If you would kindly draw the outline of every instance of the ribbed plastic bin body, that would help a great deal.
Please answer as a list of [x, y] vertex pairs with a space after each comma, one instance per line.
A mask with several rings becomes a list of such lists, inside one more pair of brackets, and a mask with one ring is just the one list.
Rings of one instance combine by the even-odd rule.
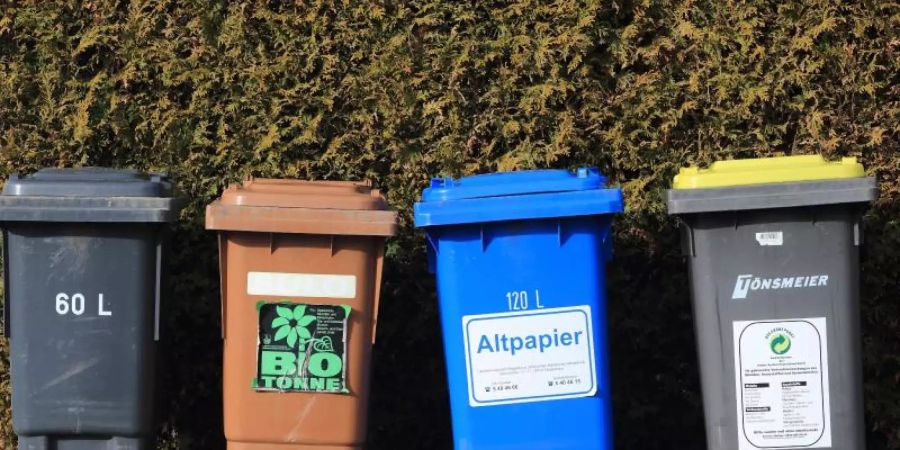
[[621, 192], [605, 188], [605, 179], [593, 171], [583, 170], [576, 174], [565, 171], [542, 171], [486, 175], [453, 180], [435, 180], [416, 210], [416, 224], [425, 228], [430, 247], [430, 257], [437, 281], [456, 449], [612, 449], [612, 435], [606, 323], [606, 263], [610, 255], [612, 214], [621, 211]]
[[725, 450], [825, 448], [864, 450], [864, 437], [860, 330], [859, 325], [859, 248], [862, 243], [861, 214], [876, 194], [874, 180], [863, 178], [862, 168], [849, 158], [842, 163], [827, 163], [819, 157], [795, 157], [780, 159], [736, 161], [701, 172], [684, 171], [669, 194], [669, 212], [681, 217], [684, 250], [689, 262], [708, 443], [710, 450]]
[[0, 200], [0, 225], [4, 230], [6, 322], [10, 342], [13, 424], [21, 450], [124, 450], [149, 448], [154, 430], [154, 384], [162, 269], [167, 221], [174, 220], [178, 202], [171, 198], [170, 184], [162, 177], [133, 172], [97, 169], [61, 170], [43, 170], [31, 177], [9, 179]]
[[224, 427], [228, 450], [354, 450], [364, 448], [367, 429], [371, 355], [375, 334], [385, 239], [396, 231], [396, 214], [388, 209], [381, 194], [365, 183], [256, 179], [231, 187], [207, 209], [207, 228], [219, 231], [224, 349]]

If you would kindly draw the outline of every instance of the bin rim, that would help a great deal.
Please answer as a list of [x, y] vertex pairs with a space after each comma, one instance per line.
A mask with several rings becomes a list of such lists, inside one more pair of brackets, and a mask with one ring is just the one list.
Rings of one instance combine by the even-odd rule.
[[414, 205], [414, 219], [416, 227], [426, 227], [520, 220], [558, 218], [621, 213], [624, 209], [622, 189], [608, 187], [606, 178], [595, 168], [584, 167], [575, 171], [563, 170], [540, 170], [491, 173], [460, 178], [435, 178], [423, 192], [422, 200]]
[[0, 196], [0, 223], [25, 222], [110, 223], [170, 223], [178, 220], [178, 214], [185, 202], [182, 198], [132, 198], [74, 197], [70, 198], [36, 197], [8, 197]]
[[137, 170], [96, 167], [77, 168], [45, 168], [25, 177], [15, 173], [9, 177], [0, 196], [0, 222], [27, 222], [152, 223], [175, 222], [185, 201], [172, 195], [172, 184], [167, 174], [155, 172], [142, 172]]
[[677, 215], [802, 207], [823, 206], [841, 204], [865, 204], [873, 202], [878, 196], [879, 191], [876, 179], [872, 177], [761, 184], [754, 185], [696, 189], [671, 189], [667, 191], [668, 214]]

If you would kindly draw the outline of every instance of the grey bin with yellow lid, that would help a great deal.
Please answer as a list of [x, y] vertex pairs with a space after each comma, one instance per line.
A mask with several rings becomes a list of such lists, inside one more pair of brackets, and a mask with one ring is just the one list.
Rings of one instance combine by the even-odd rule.
[[866, 177], [862, 166], [852, 157], [833, 163], [814, 155], [716, 162], [708, 169], [689, 168], [681, 171], [668, 194], [669, 213], [680, 217], [684, 252], [688, 262], [709, 450], [723, 450], [827, 448], [846, 450], [865, 450], [864, 438], [859, 301], [859, 250], [863, 240], [861, 216], [877, 195], [875, 180]]

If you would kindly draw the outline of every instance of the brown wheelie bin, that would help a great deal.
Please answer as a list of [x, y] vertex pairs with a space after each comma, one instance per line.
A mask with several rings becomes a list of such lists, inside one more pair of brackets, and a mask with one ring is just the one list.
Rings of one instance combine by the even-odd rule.
[[229, 450], [318, 450], [361, 449], [365, 442], [371, 347], [374, 342], [385, 239], [396, 232], [396, 212], [389, 211], [382, 195], [368, 183], [254, 179], [228, 188], [219, 199], [207, 207], [206, 228], [219, 231], [224, 353], [224, 426]]

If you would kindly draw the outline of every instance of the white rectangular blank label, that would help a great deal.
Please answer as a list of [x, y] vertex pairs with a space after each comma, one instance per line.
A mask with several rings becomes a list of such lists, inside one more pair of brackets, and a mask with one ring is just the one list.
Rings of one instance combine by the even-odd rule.
[[356, 298], [356, 276], [351, 275], [318, 274], [296, 273], [264, 272], [249, 272], [247, 278], [247, 291], [248, 295], [265, 296], [334, 298], [349, 299]]

